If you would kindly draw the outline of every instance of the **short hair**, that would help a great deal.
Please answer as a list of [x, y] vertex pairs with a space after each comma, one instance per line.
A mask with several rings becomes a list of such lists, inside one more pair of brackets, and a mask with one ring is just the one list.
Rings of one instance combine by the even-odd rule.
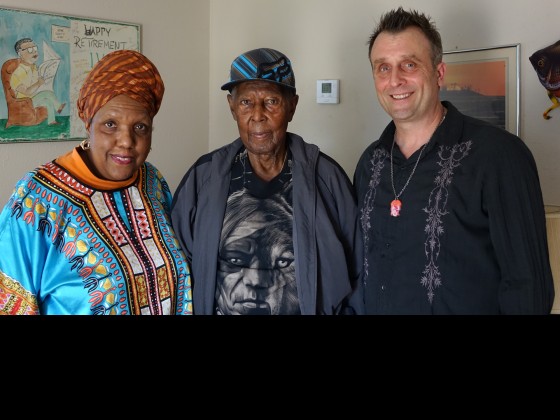
[[378, 24], [369, 38], [369, 45], [368, 56], [371, 60], [371, 52], [375, 40], [381, 32], [388, 32], [394, 34], [399, 33], [411, 27], [415, 27], [421, 30], [428, 40], [431, 46], [431, 56], [434, 67], [442, 61], [443, 51], [441, 36], [430, 16], [424, 14], [415, 10], [405, 11], [401, 6], [397, 9], [394, 9], [382, 15]]
[[20, 49], [21, 51], [21, 46], [23, 43], [32, 42], [33, 42], [33, 39], [29, 38], [22, 38], [15, 43], [14, 48], [16, 53], [19, 53]]

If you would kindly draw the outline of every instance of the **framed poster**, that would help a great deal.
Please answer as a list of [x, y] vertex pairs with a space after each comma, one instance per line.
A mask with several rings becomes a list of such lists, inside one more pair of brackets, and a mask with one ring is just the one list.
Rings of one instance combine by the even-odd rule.
[[440, 99], [450, 101], [464, 114], [481, 119], [501, 127], [516, 135], [519, 135], [519, 44], [513, 44], [498, 47], [444, 52], [443, 60], [447, 66], [444, 83], [440, 92]]
[[0, 102], [0, 143], [79, 140], [87, 137], [83, 122], [77, 115], [76, 103], [82, 83], [94, 64], [105, 55], [115, 50], [126, 49], [140, 51], [140, 24], [108, 21], [22, 10], [0, 8], [0, 56], [1, 76], [4, 97]]

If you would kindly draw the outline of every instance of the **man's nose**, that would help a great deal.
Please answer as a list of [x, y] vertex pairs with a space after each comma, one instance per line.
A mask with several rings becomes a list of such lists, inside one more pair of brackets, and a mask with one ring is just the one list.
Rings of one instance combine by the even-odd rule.
[[390, 84], [395, 86], [400, 84], [403, 79], [403, 73], [400, 67], [396, 66], [391, 69], [390, 78]]
[[251, 116], [254, 121], [260, 121], [264, 119], [265, 112], [265, 108], [264, 104], [260, 104], [258, 103], [253, 106], [252, 114]]

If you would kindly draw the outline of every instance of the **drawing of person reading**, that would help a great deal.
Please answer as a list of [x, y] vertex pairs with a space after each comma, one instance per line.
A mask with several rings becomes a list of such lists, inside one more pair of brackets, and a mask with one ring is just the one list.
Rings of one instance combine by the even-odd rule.
[[60, 124], [55, 119], [56, 114], [60, 114], [66, 104], [59, 101], [56, 96], [53, 90], [53, 81], [58, 69], [60, 58], [46, 43], [43, 43], [45, 58], [40, 66], [36, 65], [39, 55], [37, 46], [31, 38], [24, 38], [17, 41], [14, 47], [19, 57], [19, 64], [12, 73], [10, 79], [10, 85], [16, 94], [16, 98], [32, 98], [33, 108], [44, 107], [47, 109], [47, 121], [49, 125]]

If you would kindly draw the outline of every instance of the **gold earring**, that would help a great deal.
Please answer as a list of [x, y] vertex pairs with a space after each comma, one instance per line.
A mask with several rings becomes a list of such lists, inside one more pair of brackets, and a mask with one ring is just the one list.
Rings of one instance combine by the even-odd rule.
[[80, 144], [81, 149], [85, 151], [90, 149], [90, 143], [89, 138], [85, 138]]

